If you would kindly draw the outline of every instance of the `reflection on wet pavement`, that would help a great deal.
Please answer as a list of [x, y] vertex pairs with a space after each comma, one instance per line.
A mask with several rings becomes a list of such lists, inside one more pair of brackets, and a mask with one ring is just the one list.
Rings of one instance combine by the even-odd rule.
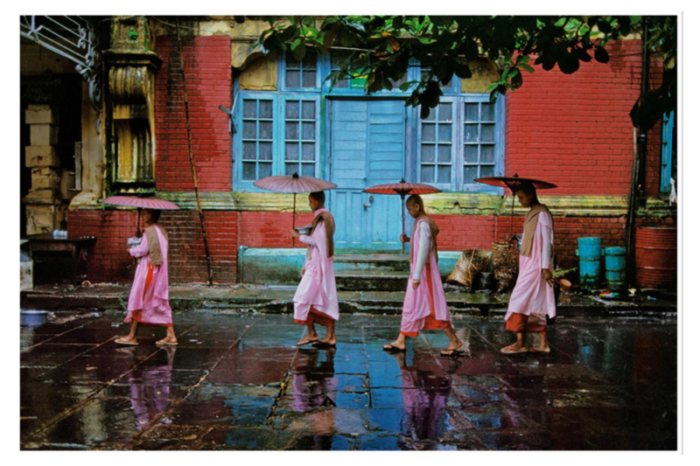
[[20, 420], [22, 449], [273, 450], [436, 450], [533, 449], [576, 450], [676, 450], [677, 440], [677, 329], [675, 320], [563, 319], [549, 330], [552, 353], [503, 356], [497, 351], [512, 339], [499, 318], [455, 317], [456, 334], [465, 342], [466, 357], [444, 359], [438, 352], [448, 344], [444, 333], [428, 332], [411, 341], [406, 353], [387, 354], [380, 347], [395, 338], [399, 316], [342, 315], [336, 349], [297, 348], [295, 344], [305, 332], [289, 315], [229, 314], [191, 311], [177, 315], [179, 347], [162, 349], [155, 346], [162, 329], [143, 328], [139, 347], [118, 347], [113, 340], [124, 331], [117, 317], [105, 316], [21, 329], [21, 369]]

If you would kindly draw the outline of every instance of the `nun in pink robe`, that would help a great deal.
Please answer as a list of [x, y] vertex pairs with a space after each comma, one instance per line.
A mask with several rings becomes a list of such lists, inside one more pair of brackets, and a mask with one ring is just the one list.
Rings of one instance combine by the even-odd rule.
[[[518, 278], [512, 293], [505, 318], [507, 330], [517, 334], [518, 340], [515, 344], [503, 348], [501, 352], [507, 354], [531, 351], [550, 352], [546, 337], [547, 316], [552, 320], [556, 315], [556, 305], [553, 284], [553, 220], [551, 214], [545, 205], [539, 203], [534, 187], [525, 185], [516, 191], [522, 206], [531, 208], [525, 219], [523, 242], [520, 253]], [[523, 333], [537, 333], [541, 336], [539, 346], [528, 350], [523, 339]]]
[[402, 235], [400, 241], [410, 243], [409, 259], [411, 263], [410, 272], [402, 314], [400, 333], [397, 340], [382, 347], [387, 351], [405, 351], [405, 337], [417, 337], [419, 332], [425, 330], [444, 330], [450, 340], [448, 348], [440, 354], [446, 356], [459, 354], [462, 342], [456, 337], [447, 304], [437, 262], [438, 255], [437, 242], [438, 227], [425, 213], [423, 202], [421, 196], [413, 195], [406, 200], [406, 206], [411, 216], [415, 219], [413, 231], [413, 235], [410, 239]]
[[168, 242], [167, 233], [161, 226], [156, 223], [160, 215], [160, 211], [144, 209], [142, 215], [146, 227], [138, 245], [129, 249], [129, 254], [138, 260], [133, 283], [130, 293], [127, 308], [127, 314], [124, 322], [131, 323], [131, 331], [128, 336], [117, 339], [116, 343], [124, 345], [137, 345], [136, 334], [138, 324], [164, 326], [167, 331], [167, 337], [156, 343], [162, 346], [173, 346], [177, 344], [173, 329], [172, 312], [169, 303], [168, 280]]
[[[308, 246], [305, 263], [302, 272], [302, 278], [293, 299], [294, 305], [294, 318], [296, 323], [308, 326], [308, 335], [298, 343], [299, 346], [310, 343], [317, 347], [334, 347], [336, 343], [335, 334], [335, 323], [339, 318], [338, 302], [333, 263], [334, 252], [333, 235], [335, 228], [334, 219], [331, 213], [322, 206], [325, 200], [323, 192], [309, 194], [310, 205], [314, 213], [311, 235], [301, 235], [292, 229], [292, 235]], [[314, 323], [327, 327], [328, 331], [326, 338], [320, 341], [315, 329]]]

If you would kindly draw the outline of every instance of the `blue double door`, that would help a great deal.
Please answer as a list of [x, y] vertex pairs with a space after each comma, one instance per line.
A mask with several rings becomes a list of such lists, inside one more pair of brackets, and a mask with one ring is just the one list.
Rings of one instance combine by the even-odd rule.
[[[337, 184], [337, 188], [330, 191], [330, 208], [336, 219], [335, 241], [337, 249], [363, 249], [379, 251], [394, 251], [402, 249], [398, 238], [401, 232], [401, 200], [399, 195], [364, 194], [363, 189], [374, 185], [400, 182], [407, 172], [406, 117], [406, 108], [401, 100], [369, 100], [330, 100], [330, 153], [329, 164], [331, 181]], [[413, 220], [407, 215], [406, 228], [410, 228]]]

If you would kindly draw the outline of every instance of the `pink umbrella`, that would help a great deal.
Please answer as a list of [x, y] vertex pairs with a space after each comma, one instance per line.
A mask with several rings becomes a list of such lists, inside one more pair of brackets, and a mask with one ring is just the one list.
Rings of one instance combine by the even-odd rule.
[[[404, 199], [406, 195], [439, 193], [441, 190], [430, 185], [417, 183], [406, 183], [403, 178], [399, 183], [376, 185], [365, 189], [364, 192], [380, 194], [399, 194], [401, 197], [401, 218], [402, 234], [404, 234], [405, 227], [404, 226]], [[405, 244], [402, 242], [402, 253], [405, 253]]]
[[293, 212], [293, 228], [295, 227], [296, 205], [296, 194], [301, 193], [307, 193], [328, 190], [337, 187], [336, 184], [310, 176], [299, 176], [296, 172], [291, 175], [285, 175], [271, 176], [258, 180], [253, 183], [256, 187], [274, 192], [289, 193], [294, 193]]
[[171, 202], [154, 198], [150, 198], [126, 196], [112, 196], [100, 201], [104, 204], [132, 207], [136, 207], [138, 210], [137, 230], [136, 237], [140, 234], [139, 230], [140, 224], [140, 209], [163, 210], [180, 210], [179, 206]]

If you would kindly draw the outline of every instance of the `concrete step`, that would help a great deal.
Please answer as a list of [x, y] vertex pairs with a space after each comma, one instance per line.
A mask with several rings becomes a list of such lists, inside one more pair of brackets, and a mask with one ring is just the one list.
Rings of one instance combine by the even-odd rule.
[[[259, 313], [292, 313], [294, 309], [293, 298], [297, 286], [216, 285], [212, 287], [198, 284], [170, 286], [170, 304], [175, 313], [208, 309], [224, 313], [254, 312]], [[124, 312], [131, 287], [127, 285], [100, 285], [72, 287], [46, 285], [21, 292], [21, 308], [46, 310], [58, 313], [94, 312], [109, 309], [119, 309]], [[641, 317], [676, 318], [677, 297], [670, 295], [656, 295], [654, 301], [643, 295], [633, 299], [612, 301], [578, 294], [561, 294], [557, 306], [557, 315], [562, 317], [585, 318], [614, 317], [634, 319]], [[402, 291], [338, 291], [340, 313], [401, 314], [405, 295], [405, 281]], [[470, 293], [454, 291], [447, 286], [446, 298], [450, 311], [458, 315], [503, 316], [510, 296], [487, 293]]]
[[357, 269], [353, 270], [344, 270], [340, 272], [336, 272], [336, 285], [338, 290], [349, 291], [405, 291], [409, 275], [409, 271], [396, 271], [392, 270], [386, 271], [379, 269]]
[[[339, 253], [334, 256], [334, 269], [337, 281], [342, 283], [349, 290], [405, 290], [405, 281], [410, 269], [408, 254], [392, 253], [371, 253], [367, 254], [349, 253]], [[239, 282], [263, 285], [297, 285], [300, 279], [300, 271], [304, 263], [306, 250], [299, 248], [242, 248], [239, 253]], [[461, 255], [460, 251], [440, 251], [438, 265], [443, 281], [454, 268]], [[372, 286], [376, 280], [376, 286]]]

